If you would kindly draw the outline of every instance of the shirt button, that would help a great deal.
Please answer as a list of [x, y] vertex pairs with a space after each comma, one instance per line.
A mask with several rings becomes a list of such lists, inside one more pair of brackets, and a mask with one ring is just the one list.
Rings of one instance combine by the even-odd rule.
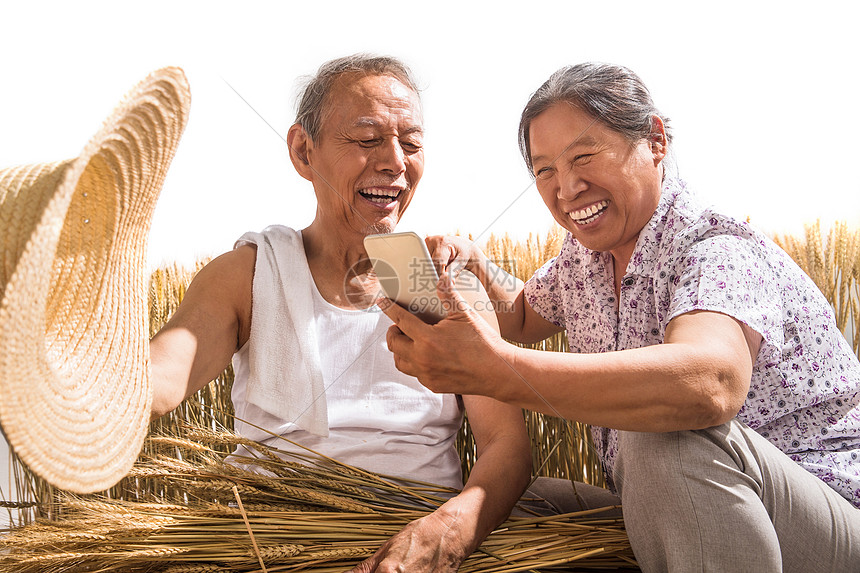
[[633, 286], [635, 282], [635, 279], [631, 277], [627, 277], [629, 278], [624, 279], [622, 284], [625, 286]]

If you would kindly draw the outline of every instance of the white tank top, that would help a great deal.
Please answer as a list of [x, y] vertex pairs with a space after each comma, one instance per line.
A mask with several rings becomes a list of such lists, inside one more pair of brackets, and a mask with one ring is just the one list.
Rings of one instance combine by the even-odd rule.
[[[314, 314], [328, 411], [329, 437], [321, 437], [302, 430], [249, 403], [244, 399], [249, 369], [248, 343], [233, 356], [235, 379], [231, 392], [236, 414], [235, 431], [246, 437], [283, 450], [302, 450], [242, 422], [246, 420], [341, 462], [386, 475], [412, 479], [458, 488], [462, 487], [460, 460], [454, 444], [463, 417], [461, 400], [450, 394], [433, 394], [412, 377], [395, 369], [393, 357], [386, 344], [386, 331], [392, 323], [376, 306], [366, 310], [343, 310], [326, 301], [314, 287]], [[253, 315], [267, 311], [254, 303]]]

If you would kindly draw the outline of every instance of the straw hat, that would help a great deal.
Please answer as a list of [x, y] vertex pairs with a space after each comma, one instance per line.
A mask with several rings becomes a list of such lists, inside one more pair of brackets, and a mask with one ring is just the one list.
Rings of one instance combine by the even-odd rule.
[[151, 219], [164, 177], [187, 121], [191, 95], [182, 69], [166, 67], [151, 74], [130, 92], [76, 159], [0, 170], [0, 412], [0, 423], [13, 450], [32, 470], [57, 487], [82, 494], [111, 487], [129, 471], [139, 453], [148, 428], [152, 396], [149, 368], [146, 248]]

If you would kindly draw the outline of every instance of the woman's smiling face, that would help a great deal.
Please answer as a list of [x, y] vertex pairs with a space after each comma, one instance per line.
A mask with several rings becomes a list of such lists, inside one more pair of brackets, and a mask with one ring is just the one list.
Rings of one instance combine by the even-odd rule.
[[537, 188], [555, 220], [588, 249], [611, 252], [617, 261], [629, 261], [640, 232], [656, 210], [661, 193], [663, 169], [662, 161], [666, 154], [666, 138], [660, 118], [654, 118], [654, 137], [633, 143], [595, 118], [565, 101], [553, 105], [534, 118], [529, 127], [530, 151]]

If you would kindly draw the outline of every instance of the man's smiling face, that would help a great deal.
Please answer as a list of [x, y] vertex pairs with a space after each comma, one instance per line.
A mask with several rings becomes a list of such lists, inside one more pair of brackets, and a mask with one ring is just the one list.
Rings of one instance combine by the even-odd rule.
[[320, 131], [316, 141], [308, 142], [307, 159], [318, 202], [317, 218], [336, 228], [345, 228], [361, 234], [383, 233], [392, 231], [409, 204], [424, 168], [422, 111], [418, 94], [392, 76], [345, 74], [338, 79], [326, 102]]

